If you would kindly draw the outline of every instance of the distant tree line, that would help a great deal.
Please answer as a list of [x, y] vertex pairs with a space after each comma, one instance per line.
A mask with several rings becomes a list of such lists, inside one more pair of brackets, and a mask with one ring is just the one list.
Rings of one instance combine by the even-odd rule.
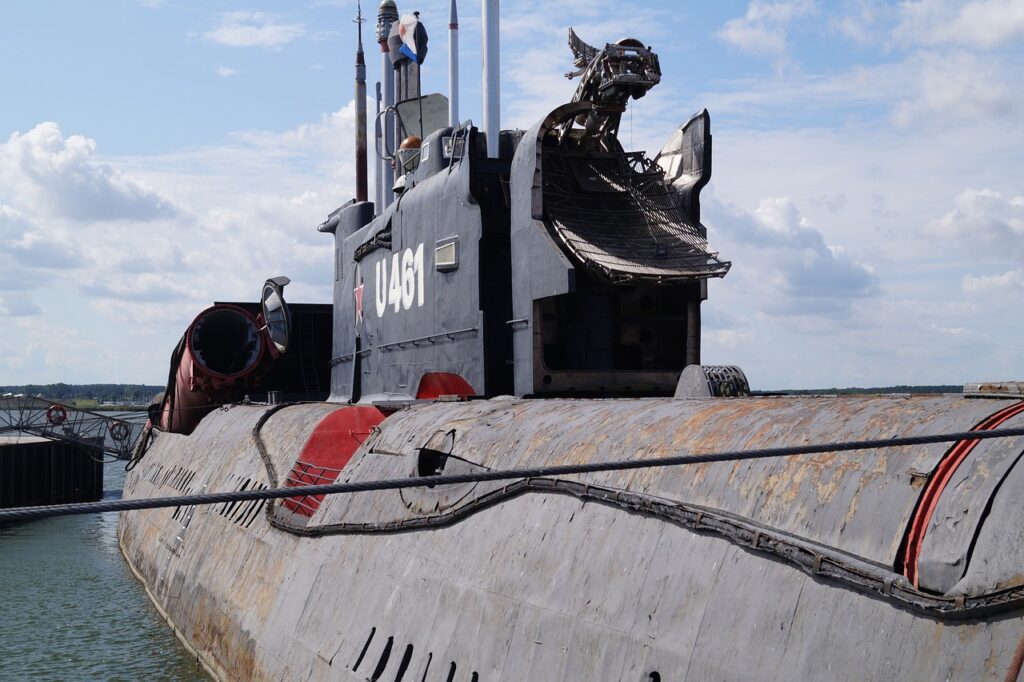
[[754, 394], [785, 394], [808, 395], [833, 394], [913, 394], [952, 393], [959, 394], [963, 392], [963, 385], [925, 385], [919, 386], [897, 385], [895, 386], [862, 388], [858, 387], [811, 389], [789, 389], [780, 391], [762, 392], [755, 391]]
[[67, 402], [74, 400], [94, 400], [100, 403], [113, 403], [124, 402], [136, 405], [146, 405], [154, 395], [164, 390], [163, 386], [124, 384], [75, 384], [55, 383], [55, 384], [8, 386], [0, 386], [0, 394], [7, 393], [23, 394], [29, 396], [41, 395], [46, 398]]

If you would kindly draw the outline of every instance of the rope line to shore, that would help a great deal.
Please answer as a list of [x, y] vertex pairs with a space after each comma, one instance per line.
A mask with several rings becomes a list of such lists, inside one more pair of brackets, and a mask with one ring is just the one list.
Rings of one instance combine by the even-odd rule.
[[1024, 428], [1005, 428], [982, 431], [973, 431], [791, 446], [701, 454], [689, 454], [642, 460], [619, 460], [581, 464], [485, 471], [463, 474], [441, 475], [315, 485], [128, 500], [110, 500], [97, 502], [27, 507], [0, 510], [0, 522], [22, 521], [61, 516], [223, 503], [228, 502], [296, 498], [315, 495], [329, 495], [517, 479], [548, 478], [568, 475], [733, 461], [738, 461], [839, 452], [1024, 436]]

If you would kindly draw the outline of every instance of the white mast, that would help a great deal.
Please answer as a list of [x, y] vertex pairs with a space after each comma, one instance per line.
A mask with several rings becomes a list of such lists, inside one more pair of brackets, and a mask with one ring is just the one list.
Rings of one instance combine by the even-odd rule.
[[454, 127], [459, 125], [459, 75], [458, 52], [459, 48], [457, 5], [456, 0], [451, 0], [449, 12], [449, 125]]
[[488, 157], [494, 158], [498, 157], [500, 128], [500, 63], [499, 26], [499, 0], [483, 0], [482, 14], [483, 34], [483, 107], [484, 129], [486, 136]]
[[358, 37], [356, 59], [355, 95], [356, 107], [356, 143], [355, 147], [356, 165], [356, 200], [362, 202], [368, 201], [367, 184], [367, 121], [366, 98], [366, 73], [362, 40], [362, 25], [364, 21], [361, 11], [361, 4], [357, 3], [357, 16], [355, 20], [358, 28]]
[[[395, 85], [394, 68], [391, 62], [388, 44], [388, 39], [393, 22], [399, 18], [398, 10], [394, 0], [382, 0], [379, 7], [378, 13], [376, 37], [381, 51], [381, 69], [382, 111], [395, 104]], [[381, 209], [392, 203], [393, 199], [394, 172], [390, 161], [386, 159], [378, 159], [381, 174], [383, 190], [383, 204]], [[381, 118], [382, 126], [382, 148], [386, 149], [392, 142], [394, 135], [393, 126], [389, 125], [390, 116], [386, 115]]]

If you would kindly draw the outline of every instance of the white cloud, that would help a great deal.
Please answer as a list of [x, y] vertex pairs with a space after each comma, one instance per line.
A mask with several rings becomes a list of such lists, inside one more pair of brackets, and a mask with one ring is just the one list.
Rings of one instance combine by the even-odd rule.
[[4, 204], [0, 203], [0, 244], [9, 247], [24, 238], [25, 234], [32, 228], [31, 223], [22, 215], [11, 207]]
[[969, 293], [1004, 293], [1009, 292], [1024, 293], [1024, 270], [1016, 269], [998, 275], [980, 276], [966, 275], [962, 281], [962, 288]]
[[233, 68], [224, 66], [220, 66], [215, 70], [215, 74], [223, 78], [228, 78], [234, 76], [238, 74], [237, 70]]
[[1004, 197], [1001, 192], [987, 189], [965, 189], [956, 196], [953, 209], [928, 224], [926, 232], [946, 238], [957, 238], [965, 242], [972, 251], [990, 251], [996, 248], [998, 256], [1024, 254], [1024, 196]]
[[0, 317], [27, 317], [41, 314], [44, 311], [39, 306], [30, 299], [23, 296], [12, 296], [9, 294], [5, 297], [0, 295]]
[[740, 80], [725, 84], [715, 91], [702, 94], [701, 100], [713, 113], [752, 116], [785, 116], [803, 122], [812, 114], [874, 117], [879, 112], [887, 112], [891, 123], [907, 128], [923, 125], [930, 129], [947, 129], [952, 124], [965, 121], [973, 123], [998, 119], [1014, 122], [1024, 108], [1024, 93], [1012, 86], [1014, 70], [1023, 65], [1012, 59], [955, 50], [943, 52], [916, 51], [899, 60], [870, 66], [855, 65], [834, 73], [781, 73], [772, 79]]
[[91, 297], [105, 299], [113, 299], [144, 303], [161, 303], [191, 299], [201, 301], [204, 297], [204, 292], [190, 287], [183, 283], [189, 281], [188, 277], [175, 277], [173, 270], [163, 273], [149, 272], [120, 274], [114, 277], [90, 278], [90, 281], [82, 286], [82, 291]]
[[[49, 150], [26, 155], [48, 161], [24, 164], [35, 173], [4, 174], [0, 194], [19, 200], [16, 206], [0, 202], [0, 265], [1, 327], [25, 352], [0, 358], [0, 371], [15, 380], [115, 380], [160, 382], [164, 377], [167, 357], [177, 338], [197, 313], [215, 300], [256, 300], [265, 277], [284, 274], [292, 277], [288, 299], [298, 302], [331, 301], [333, 280], [333, 238], [314, 229], [329, 212], [352, 197], [355, 108], [352, 102], [340, 110], [284, 132], [246, 131], [230, 136], [224, 144], [159, 155], [95, 159], [93, 141], [77, 136], [65, 140], [54, 123], [39, 127], [56, 136], [53, 150], [43, 142], [31, 145], [17, 135], [13, 147]], [[140, 211], [134, 218], [108, 210], [87, 220], [66, 205], [55, 215], [52, 210], [60, 183], [48, 180], [45, 193], [35, 185], [60, 172], [44, 173], [38, 169], [67, 168], [66, 174], [86, 178], [94, 192], [117, 196], [111, 187], [160, 187], [162, 194], [143, 194], [175, 208], [173, 213], [153, 218]], [[41, 311], [81, 337], [101, 328], [105, 346], [90, 345], [94, 358], [75, 366], [51, 351], [41, 324], [25, 325], [20, 322], [39, 319]], [[0, 147], [3, 161], [19, 157], [10, 144]], [[73, 255], [74, 262], [56, 263], [56, 258]]]
[[[502, 127], [528, 128], [554, 108], [569, 101], [579, 83], [578, 79], [568, 80], [564, 74], [573, 70], [571, 53], [567, 45], [569, 24], [582, 40], [598, 48], [627, 36], [639, 38], [665, 59], [665, 54], [678, 47], [678, 34], [672, 33], [664, 21], [664, 14], [657, 8], [625, 4], [610, 6], [596, 5], [586, 0], [568, 0], [558, 3], [563, 19], [551, 20], [550, 4], [537, 0], [521, 0], [502, 6], [501, 31], [503, 50], [502, 81]], [[478, 23], [477, 15], [470, 14], [459, 19], [463, 27]], [[467, 41], [463, 38], [463, 57], [465, 65]], [[442, 17], [447, 9], [447, 2], [439, 9]], [[521, 46], [516, 49], [507, 49], [509, 44]], [[464, 102], [466, 83], [472, 81], [463, 80]]]
[[711, 242], [720, 243], [725, 256], [741, 263], [749, 276], [762, 284], [756, 295], [761, 312], [771, 315], [802, 315], [843, 318], [849, 316], [851, 301], [875, 295], [879, 292], [877, 278], [869, 268], [856, 261], [842, 248], [827, 244], [821, 232], [809, 225], [788, 197], [765, 199], [752, 211], [711, 201], [704, 204], [708, 210], [707, 222], [716, 226]]
[[38, 125], [25, 134], [13, 133], [5, 144], [0, 145], [0, 186], [8, 189], [8, 199], [20, 207], [30, 206], [37, 212], [81, 221], [102, 220], [144, 220], [173, 216], [177, 211], [173, 204], [142, 182], [95, 159], [96, 144], [94, 140], [78, 135], [64, 137], [57, 123], [47, 122]]
[[917, 0], [901, 4], [901, 21], [892, 33], [895, 39], [900, 42], [927, 45], [943, 45], [950, 44], [984, 48], [993, 48], [1006, 43], [1024, 34], [1024, 4], [1018, 0], [975, 0], [963, 3], [946, 0]]
[[752, 0], [748, 5], [745, 16], [728, 20], [716, 35], [723, 41], [743, 51], [759, 54], [780, 55], [787, 50], [787, 33], [792, 22], [796, 19], [811, 13], [816, 9], [813, 0], [800, 0], [773, 2], [766, 2], [759, 0]]
[[892, 6], [880, 0], [855, 0], [844, 3], [844, 10], [829, 18], [828, 23], [832, 29], [848, 39], [860, 45], [871, 45], [882, 42], [888, 30], [883, 24], [890, 19], [895, 10]]
[[[46, 230], [37, 225], [9, 206], [0, 203], [0, 246], [2, 250], [0, 257], [0, 265], [7, 265], [8, 269], [12, 263], [25, 268], [38, 269], [56, 268], [63, 269], [78, 267], [83, 261], [80, 255], [68, 245], [67, 235], [64, 231], [52, 229]], [[5, 259], [11, 261], [7, 264], [2, 263]]]
[[205, 38], [218, 44], [230, 47], [261, 47], [273, 49], [279, 49], [291, 42], [306, 35], [307, 31], [302, 24], [292, 23], [280, 23], [271, 15], [261, 12], [236, 11], [223, 14], [220, 18], [218, 27], [203, 34]]
[[744, 343], [751, 341], [755, 336], [753, 330], [717, 329], [705, 329], [702, 334], [704, 341], [714, 345], [720, 349], [733, 350], [739, 347]]
[[912, 97], [901, 97], [892, 112], [893, 121], [904, 127], [923, 117], [946, 119], [953, 117], [963, 120], [997, 117], [1013, 117], [1020, 109], [1020, 89], [1008, 87], [1008, 78], [1002, 73], [1002, 65], [997, 59], [985, 58], [963, 51], [955, 51], [950, 53], [921, 53], [914, 56], [909, 63], [917, 73], [910, 84]]

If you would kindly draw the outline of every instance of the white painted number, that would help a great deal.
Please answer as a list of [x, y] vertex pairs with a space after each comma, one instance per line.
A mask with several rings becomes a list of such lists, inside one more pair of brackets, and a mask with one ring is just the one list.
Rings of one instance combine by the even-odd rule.
[[382, 259], [375, 264], [375, 305], [378, 318], [382, 316], [390, 304], [396, 314], [401, 310], [409, 310], [415, 301], [417, 307], [422, 307], [424, 303], [424, 282], [425, 278], [423, 264], [424, 248], [422, 242], [415, 250], [409, 249], [392, 254], [389, 279], [388, 258]]

